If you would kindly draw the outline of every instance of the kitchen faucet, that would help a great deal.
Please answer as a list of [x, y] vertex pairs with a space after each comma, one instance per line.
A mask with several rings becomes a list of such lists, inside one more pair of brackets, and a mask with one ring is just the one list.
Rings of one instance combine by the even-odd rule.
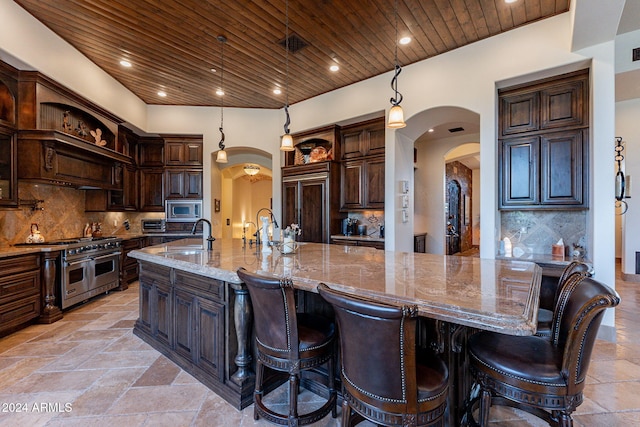
[[[259, 224], [259, 214], [264, 210], [268, 211], [270, 215], [272, 223], [274, 226], [274, 228], [279, 228], [278, 224], [272, 211], [268, 208], [260, 208], [256, 214], [256, 224]], [[257, 229], [255, 234], [256, 238], [256, 244], [258, 247], [261, 243], [260, 238], [260, 230], [263, 228], [261, 227]]]
[[210, 221], [206, 219], [202, 218], [200, 218], [195, 222], [191, 231], [191, 235], [195, 235], [197, 227], [200, 222], [204, 222], [208, 224], [209, 228], [209, 234], [206, 240], [207, 240], [207, 248], [210, 252], [212, 249], [212, 243], [216, 239], [212, 237], [212, 226]]

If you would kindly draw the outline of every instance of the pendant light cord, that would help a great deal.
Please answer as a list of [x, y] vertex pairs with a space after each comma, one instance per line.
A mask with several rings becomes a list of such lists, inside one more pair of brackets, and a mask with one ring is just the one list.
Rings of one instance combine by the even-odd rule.
[[398, 106], [402, 102], [403, 96], [398, 91], [397, 87], [397, 83], [398, 77], [402, 70], [402, 69], [398, 62], [398, 0], [396, 0], [394, 8], [395, 24], [395, 68], [394, 66], [395, 72], [391, 82], [391, 88], [393, 89], [395, 96], [390, 99], [390, 103], [394, 106]]
[[223, 131], [223, 125], [224, 103], [224, 45], [227, 39], [221, 35], [217, 37], [221, 44], [221, 61], [220, 84], [220, 89], [222, 93], [221, 98], [221, 120], [219, 130], [221, 134], [221, 139], [219, 143], [219, 147], [222, 151], [225, 148], [224, 143], [225, 139], [225, 135]]
[[289, 54], [289, 27], [288, 4], [288, 0], [285, 0], [285, 25], [286, 29], [285, 34], [285, 91], [286, 89], [284, 110], [285, 112], [286, 118], [284, 126], [284, 130], [285, 134], [289, 134], [290, 117], [288, 109], [289, 105], [289, 62], [288, 58]]

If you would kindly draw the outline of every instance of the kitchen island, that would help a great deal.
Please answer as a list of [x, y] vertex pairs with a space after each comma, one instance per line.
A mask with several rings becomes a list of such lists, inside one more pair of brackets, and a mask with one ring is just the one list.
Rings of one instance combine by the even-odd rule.
[[[236, 274], [239, 266], [261, 274], [292, 278], [297, 290], [315, 293], [317, 284], [322, 282], [333, 288], [352, 293], [374, 300], [398, 305], [407, 304], [417, 305], [419, 316], [432, 319], [437, 323], [439, 334], [433, 345], [447, 359], [451, 367], [457, 367], [467, 331], [481, 329], [516, 335], [529, 335], [535, 332], [541, 271], [535, 263], [377, 250], [367, 247], [330, 244], [301, 243], [294, 254], [281, 255], [276, 248], [268, 254], [243, 245], [241, 240], [216, 240], [211, 251], [202, 250], [202, 239], [187, 239], [134, 251], [129, 254], [140, 261], [140, 316], [134, 329], [135, 333], [188, 371], [239, 409], [251, 403], [253, 377], [250, 340], [252, 317], [248, 293]], [[462, 378], [452, 372], [451, 380], [458, 396], [452, 396], [452, 416], [459, 417], [467, 386], [455, 386]]]

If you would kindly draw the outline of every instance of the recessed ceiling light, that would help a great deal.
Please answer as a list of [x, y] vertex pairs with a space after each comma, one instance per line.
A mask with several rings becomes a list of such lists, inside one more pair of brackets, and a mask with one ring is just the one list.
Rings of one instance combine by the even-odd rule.
[[213, 73], [216, 73], [218, 71], [214, 68], [212, 68], [209, 70]]
[[339, 66], [335, 64], [334, 64], [329, 67], [330, 71], [335, 72], [337, 72], [339, 70]]
[[161, 97], [165, 97], [167, 96], [166, 92], [162, 91], [158, 91], [157, 94], [157, 95]]
[[123, 60], [121, 60], [120, 63], [121, 66], [126, 67], [131, 67], [132, 65], [129, 61]]
[[282, 92], [280, 88], [277, 88], [273, 90], [273, 93], [277, 95], [280, 95]]
[[399, 44], [404, 45], [405, 45], [411, 42], [411, 37], [405, 36], [407, 37], [403, 37], [399, 40]]
[[219, 96], [223, 96], [225, 94], [223, 90], [219, 89], [218, 90], [217, 88], [216, 93]]
[[518, 0], [505, 0], [505, 3], [510, 4], [510, 3], [514, 3]]
[[429, 129], [428, 130], [429, 134], [430, 133], [434, 132], [434, 130], [435, 129], [431, 128]]

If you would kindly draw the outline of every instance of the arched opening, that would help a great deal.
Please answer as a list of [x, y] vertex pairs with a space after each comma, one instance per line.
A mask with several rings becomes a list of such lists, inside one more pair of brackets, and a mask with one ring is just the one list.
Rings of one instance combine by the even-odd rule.
[[256, 231], [255, 218], [256, 212], [262, 208], [272, 209], [273, 186], [272, 171], [272, 158], [270, 153], [251, 147], [234, 147], [226, 149], [229, 163], [220, 163], [212, 162], [213, 168], [217, 169], [217, 174], [212, 171], [212, 181], [216, 175], [220, 181], [218, 187], [212, 185], [212, 188], [220, 188], [219, 199], [212, 195], [212, 205], [211, 210], [214, 216], [219, 218], [219, 235], [224, 239], [239, 239], [245, 236], [248, 241]]
[[466, 240], [461, 240], [460, 252], [464, 253], [475, 245], [479, 245], [480, 179], [480, 158], [479, 154], [480, 116], [474, 112], [460, 107], [444, 106], [423, 111], [411, 117], [407, 122], [409, 130], [405, 135], [414, 135], [414, 233], [427, 233], [425, 244], [427, 253], [442, 254], [447, 252], [447, 229], [448, 214], [446, 202], [447, 182], [447, 163], [451, 168], [450, 176], [456, 171], [466, 177], [464, 186], [460, 177], [453, 178], [461, 184], [460, 205], [460, 225], [457, 230], [464, 232]]

